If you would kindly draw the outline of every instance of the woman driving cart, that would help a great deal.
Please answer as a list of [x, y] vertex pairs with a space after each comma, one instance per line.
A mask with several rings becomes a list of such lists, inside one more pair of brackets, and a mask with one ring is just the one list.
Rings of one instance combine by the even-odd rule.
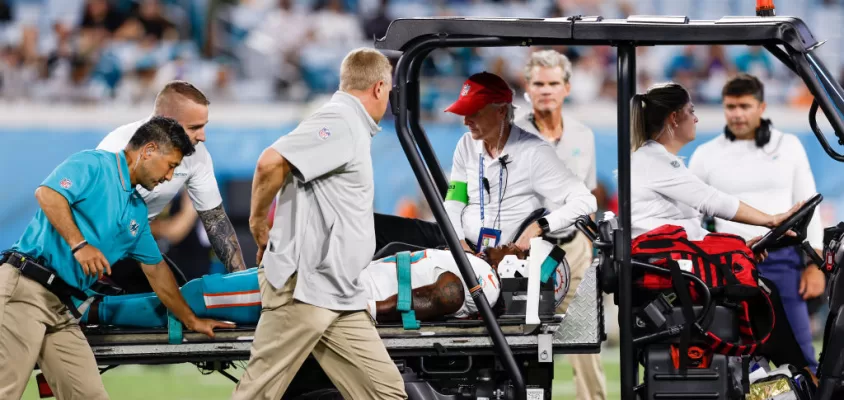
[[[799, 203], [786, 212], [772, 215], [760, 211], [704, 183], [687, 168], [683, 160], [677, 155], [684, 146], [695, 139], [697, 118], [688, 91], [681, 85], [674, 83], [654, 85], [644, 94], [637, 94], [632, 97], [631, 118], [631, 150], [631, 221], [633, 238], [666, 224], [683, 226], [692, 241], [702, 239], [708, 232], [702, 227], [701, 213], [741, 223], [772, 228], [781, 224], [804, 203]], [[748, 240], [748, 247], [757, 241], [759, 237]]]
[[[640, 287], [650, 294], [673, 289], [684, 312], [684, 320], [693, 321], [697, 318], [691, 312], [689, 294], [695, 295], [681, 283], [680, 269], [696, 276], [712, 289], [712, 304], [738, 303], [736, 316], [744, 338], [730, 344], [726, 351], [719, 341], [708, 343], [712, 351], [730, 356], [747, 355], [761, 355], [777, 364], [789, 364], [801, 369], [808, 367], [788, 323], [781, 323], [784, 315], [779, 295], [769, 280], [757, 273], [753, 259], [762, 260], [779, 236], [797, 236], [791, 229], [798, 217], [816, 205], [817, 201], [801, 201], [786, 212], [773, 215], [762, 212], [703, 182], [687, 168], [678, 153], [687, 144], [695, 139], [695, 126], [698, 120], [694, 113], [694, 106], [686, 89], [677, 83], [666, 83], [651, 87], [646, 93], [633, 95], [631, 110], [631, 221], [634, 258], [663, 265], [672, 270], [671, 276], [642, 278]], [[745, 241], [739, 237], [723, 234], [713, 235], [702, 227], [701, 213], [732, 221], [775, 229], [768, 234]], [[728, 287], [754, 291], [740, 296], [724, 290]], [[688, 349], [689, 336], [680, 339], [680, 353], [685, 354]], [[704, 329], [701, 340], [706, 342], [711, 332]], [[638, 303], [651, 301], [651, 296], [633, 300]]]

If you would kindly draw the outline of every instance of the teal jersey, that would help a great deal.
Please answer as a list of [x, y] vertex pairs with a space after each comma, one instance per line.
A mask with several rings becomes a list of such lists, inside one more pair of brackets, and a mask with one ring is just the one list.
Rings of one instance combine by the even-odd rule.
[[[163, 258], [151, 233], [147, 217], [147, 207], [141, 196], [130, 183], [129, 171], [124, 151], [113, 153], [102, 150], [87, 150], [72, 155], [56, 168], [41, 185], [53, 189], [67, 199], [74, 220], [85, 240], [102, 252], [110, 265], [128, 256], [144, 264], [158, 264]], [[13, 245], [12, 249], [39, 260], [70, 285], [82, 290], [87, 289], [97, 280], [97, 276], [87, 276], [71, 252], [76, 243], [67, 243], [49, 221], [40, 207], [19, 240]]]

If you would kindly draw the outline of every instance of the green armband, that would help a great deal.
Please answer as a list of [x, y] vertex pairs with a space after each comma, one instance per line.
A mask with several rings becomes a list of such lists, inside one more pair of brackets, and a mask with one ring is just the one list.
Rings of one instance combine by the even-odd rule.
[[468, 204], [467, 182], [450, 181], [449, 185], [445, 200], [451, 200], [460, 202], [464, 204]]

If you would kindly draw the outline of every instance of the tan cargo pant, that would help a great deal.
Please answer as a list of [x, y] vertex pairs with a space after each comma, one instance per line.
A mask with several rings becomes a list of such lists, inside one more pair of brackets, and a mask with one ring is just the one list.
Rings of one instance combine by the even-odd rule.
[[[606, 400], [606, 391], [605, 375], [602, 367], [600, 354], [573, 354], [567, 356], [574, 372], [577, 400]], [[571, 269], [571, 279], [569, 291], [557, 311], [559, 313], [564, 313], [574, 297], [577, 289], [582, 280], [585, 273], [592, 263], [593, 255], [592, 243], [582, 232], [578, 232], [574, 240], [561, 246], [566, 253], [566, 257]]]
[[22, 276], [19, 270], [8, 264], [3, 264], [0, 268], [0, 399], [20, 399], [37, 362], [58, 400], [75, 399], [108, 399], [93, 353], [79, 326], [64, 304], [52, 293], [36, 282]]
[[232, 399], [252, 400], [259, 399], [276, 400], [280, 398], [309, 354], [313, 354], [324, 371], [346, 399], [407, 399], [403, 379], [383, 344], [371, 318], [366, 311], [346, 312], [333, 311], [297, 301], [293, 297], [297, 276], [293, 275], [281, 289], [276, 289], [267, 281], [262, 267], [258, 272], [262, 303], [262, 309], [246, 370], [235, 390]]

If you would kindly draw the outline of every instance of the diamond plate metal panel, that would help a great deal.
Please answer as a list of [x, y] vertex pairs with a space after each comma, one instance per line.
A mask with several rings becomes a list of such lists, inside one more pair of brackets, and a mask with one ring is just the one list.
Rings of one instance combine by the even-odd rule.
[[593, 264], [586, 272], [564, 317], [555, 333], [554, 346], [566, 345], [585, 344], [600, 345], [603, 329], [602, 306], [598, 291], [597, 276], [597, 265]]

